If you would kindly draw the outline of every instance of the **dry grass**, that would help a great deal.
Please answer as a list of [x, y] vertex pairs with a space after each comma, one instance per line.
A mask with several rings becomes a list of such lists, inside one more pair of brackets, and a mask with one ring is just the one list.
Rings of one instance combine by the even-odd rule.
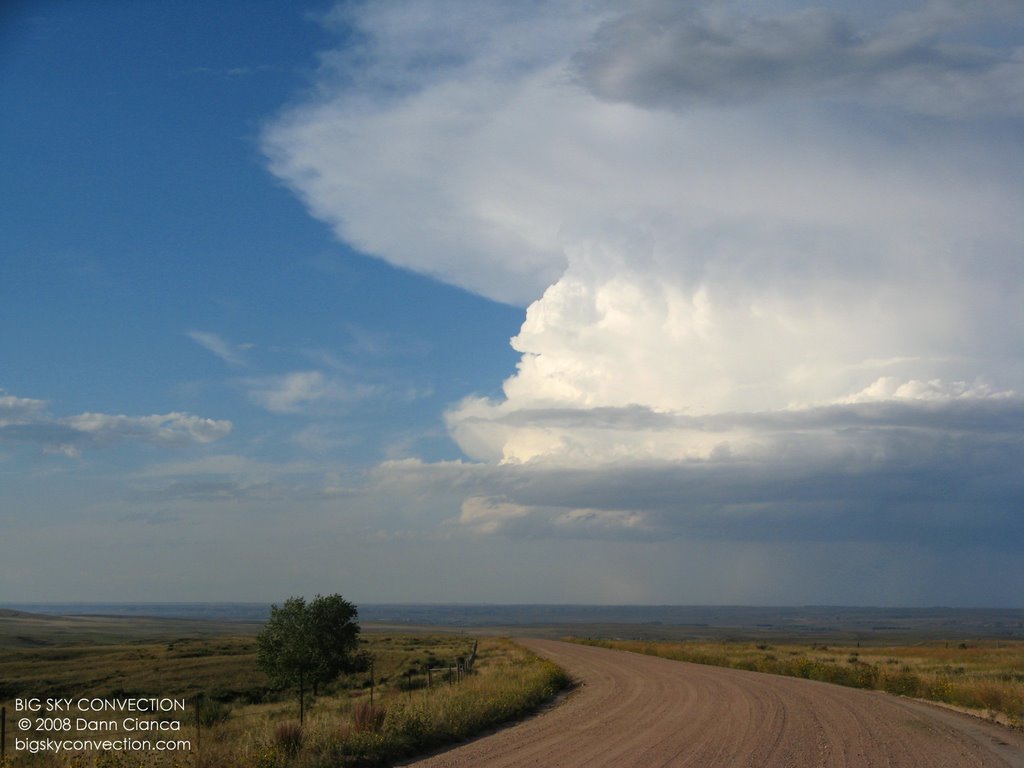
[[382, 729], [388, 712], [383, 706], [372, 704], [368, 701], [361, 701], [352, 708], [352, 729], [358, 733], [379, 733]]
[[69, 696], [85, 696], [116, 697], [152, 695], [155, 690], [161, 695], [191, 697], [200, 693], [219, 700], [259, 701], [269, 692], [269, 682], [256, 666], [256, 646], [253, 637], [223, 637], [207, 639], [174, 639], [163, 642], [144, 642], [105, 644], [86, 643], [27, 649], [0, 649], [0, 701], [29, 696], [41, 698]]
[[288, 759], [294, 758], [298, 753], [302, 746], [304, 736], [304, 732], [303, 728], [300, 724], [293, 721], [287, 721], [281, 723], [275, 728], [273, 741], [276, 748]]
[[[280, 699], [256, 664], [255, 637], [222, 636], [209, 638], [171, 638], [157, 642], [150, 641], [101, 643], [78, 639], [68, 644], [23, 648], [0, 648], [0, 703], [10, 704], [15, 697], [115, 697], [160, 695], [190, 698], [202, 694], [208, 702], [258, 703]], [[458, 635], [433, 635], [381, 634], [364, 632], [364, 647], [374, 654], [376, 677], [387, 683], [413, 668], [449, 666], [469, 653], [473, 641]], [[342, 687], [363, 685], [363, 679], [343, 679], [340, 686], [328, 687], [327, 692], [338, 692]]]
[[[432, 675], [433, 686], [426, 688], [424, 667], [446, 668], [469, 655], [473, 640], [460, 636], [369, 635], [367, 648], [374, 656], [377, 683], [373, 707], [363, 676], [348, 679], [308, 704], [304, 725], [296, 724], [298, 706], [291, 692], [277, 697], [249, 681], [265, 700], [248, 704], [238, 698], [227, 705], [207, 698], [199, 713], [200, 729], [196, 728], [197, 712], [191, 702], [178, 737], [192, 741], [191, 749], [176, 752], [96, 753], [65, 755], [17, 753], [11, 768], [308, 768], [388, 764], [395, 759], [455, 741], [523, 715], [550, 698], [569, 681], [559, 669], [506, 640], [481, 640], [474, 674], [448, 683], [440, 672]], [[45, 656], [28, 685], [50, 685], [73, 696], [117, 696], [122, 683], [101, 678], [107, 665], [137, 655], [142, 666], [154, 656], [171, 666], [166, 643], [93, 648], [91, 654], [79, 649], [66, 649], [62, 660]], [[173, 680], [185, 691], [208, 686], [226, 688], [213, 667], [203, 669], [198, 679], [187, 682], [173, 669], [152, 689], [126, 675], [132, 690], [147, 696], [172, 696], [179, 692], [162, 686]], [[217, 638], [218, 647], [229, 651], [223, 660], [247, 656], [248, 638]], [[192, 651], [176, 657], [179, 664], [192, 669], [190, 659], [217, 659], [217, 653], [203, 655], [201, 644], [174, 646]], [[28, 679], [28, 667], [41, 660], [33, 650], [5, 662]], [[139, 669], [142, 680], [153, 681], [152, 670]], [[74, 686], [89, 678], [89, 692]], [[31, 687], [16, 695], [39, 696]], [[230, 680], [234, 674], [230, 662], [223, 669]], [[417, 670], [410, 688], [406, 672]]]
[[200, 765], [210, 768], [249, 766], [264, 768], [386, 765], [400, 758], [458, 741], [533, 711], [569, 683], [562, 671], [506, 640], [483, 640], [480, 645], [476, 672], [459, 682], [436, 681], [432, 687], [406, 691], [395, 682], [379, 690], [372, 707], [365, 691], [353, 696], [319, 700], [305, 724], [302, 750], [290, 758], [278, 744], [266, 738], [280, 712], [271, 707], [249, 707], [216, 731], [217, 742], [203, 746]]
[[959, 706], [1018, 727], [1024, 726], [1024, 641], [932, 642], [909, 646], [827, 646], [821, 645], [684, 642], [659, 642], [576, 640], [580, 642], [684, 661], [819, 680], [854, 687], [884, 690], [894, 694], [932, 700]]

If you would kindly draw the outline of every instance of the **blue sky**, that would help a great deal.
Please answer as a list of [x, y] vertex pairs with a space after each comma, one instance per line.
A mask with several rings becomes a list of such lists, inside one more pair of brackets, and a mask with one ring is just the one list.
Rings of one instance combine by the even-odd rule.
[[0, 600], [278, 600], [290, 594], [338, 591], [357, 601], [1019, 605], [1024, 588], [1024, 396], [1024, 232], [1019, 221], [1024, 185], [1024, 24], [1014, 3], [827, 4], [507, 3], [416, 0], [382, 3], [15, 2], [0, 13], [1, 183], [0, 232]]

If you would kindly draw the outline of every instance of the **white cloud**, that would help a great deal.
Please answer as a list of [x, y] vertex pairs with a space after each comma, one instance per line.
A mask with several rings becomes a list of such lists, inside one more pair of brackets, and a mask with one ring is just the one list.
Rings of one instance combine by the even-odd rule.
[[[931, 37], [940, 8], [890, 15], [876, 28], [836, 13], [759, 16], [701, 6], [692, 11], [648, 3], [622, 18], [578, 6], [541, 5], [521, 15], [485, 4], [444, 15], [429, 1], [344, 12], [369, 40], [358, 54], [328, 54], [316, 101], [295, 106], [268, 129], [264, 141], [275, 171], [346, 239], [378, 256], [502, 300], [533, 300], [513, 346], [523, 354], [517, 373], [505, 383], [504, 411], [543, 404], [581, 408], [639, 406], [693, 413], [784, 408], [847, 399], [883, 376], [908, 381], [983, 381], [997, 390], [1022, 390], [1019, 350], [1024, 347], [1024, 270], [1018, 258], [1024, 235], [1014, 221], [1024, 202], [1019, 173], [1024, 148], [999, 127], [999, 111], [970, 106], [978, 130], [953, 122], [919, 122], [914, 102], [897, 107], [895, 117], [867, 108], [857, 112], [837, 109], [828, 97], [837, 78], [862, 100], [879, 103], [879, 84], [914, 73], [942, 82], [989, 71], [1017, 54], [1007, 47], [965, 48]], [[743, 89], [742, 73], [783, 83], [719, 109], [714, 98], [685, 110], [647, 109], [643, 87], [684, 88], [657, 70], [674, 62], [671, 52], [721, 62], [706, 74]], [[791, 78], [815, 79], [800, 109], [779, 109], [775, 101]], [[627, 63], [636, 65], [613, 93], [595, 92], [599, 69], [622, 72]], [[435, 42], [426, 27], [439, 18], [453, 19], [460, 32]], [[767, 75], [749, 62], [767, 50], [782, 63]], [[662, 47], [624, 44], [658, 30], [669, 37]], [[827, 71], [810, 65], [838, 49], [843, 57]], [[478, 437], [481, 404], [466, 404]], [[465, 433], [457, 410], [448, 417], [456, 436]], [[504, 452], [536, 456], [539, 448], [510, 446]], [[957, 29], [973, 30], [968, 14], [960, 13]], [[694, 51], [678, 41], [702, 40]], [[542, 31], [554, 19], [558, 34]]]
[[187, 442], [206, 443], [216, 441], [230, 434], [232, 427], [230, 421], [205, 418], [179, 412], [173, 412], [168, 414], [134, 417], [97, 413], [87, 413], [65, 418], [60, 421], [80, 433], [89, 435], [99, 441], [107, 441], [127, 439], [137, 439], [149, 442], [171, 444]]
[[133, 441], [164, 445], [204, 444], [225, 438], [233, 430], [231, 421], [210, 419], [179, 412], [137, 417], [100, 413], [87, 413], [66, 417], [55, 417], [47, 414], [45, 401], [6, 395], [0, 398], [0, 439], [15, 443], [40, 445], [44, 452], [78, 457], [83, 446], [94, 446]]
[[895, 538], [1018, 536], [1021, 486], [1012, 469], [1020, 454], [1020, 396], [1024, 391], [1024, 231], [1022, 37], [1011, 3], [943, 3], [849, 11], [716, 3], [575, 4], [413, 2], [342, 7], [330, 22], [357, 28], [362, 45], [325, 54], [315, 96], [286, 110], [263, 134], [272, 169], [340, 237], [373, 255], [501, 301], [529, 307], [512, 345], [522, 356], [498, 399], [469, 397], [445, 414], [449, 432], [474, 465], [384, 465], [387, 483], [423, 483], [464, 530], [521, 535], [665, 536]]
[[293, 372], [281, 375], [249, 379], [243, 383], [249, 387], [249, 396], [252, 402], [274, 413], [298, 413], [319, 405], [341, 402], [353, 402], [369, 396], [376, 390], [370, 385], [350, 384], [337, 378], [329, 377], [316, 370]]
[[0, 426], [5, 426], [9, 424], [22, 424], [38, 418], [45, 409], [46, 401], [28, 398], [22, 398], [3, 393], [0, 397]]
[[233, 345], [214, 333], [199, 331], [189, 331], [187, 335], [194, 341], [230, 365], [239, 366], [245, 366], [247, 362], [243, 352], [252, 346], [251, 344]]
[[314, 215], [330, 224], [340, 238], [391, 262], [504, 301], [527, 302], [558, 276], [564, 264], [558, 238], [563, 212], [550, 207], [550, 195], [572, 194], [529, 173], [536, 164], [550, 162], [553, 175], [562, 166], [576, 164], [557, 144], [538, 140], [538, 118], [546, 114], [568, 124], [551, 126], [556, 131], [575, 130], [574, 121], [557, 103], [562, 97], [576, 98], [578, 91], [565, 82], [564, 47], [586, 36], [576, 4], [439, 3], [339, 5], [331, 22], [355, 26], [367, 41], [362, 47], [349, 47], [323, 55], [322, 99], [291, 109], [266, 128], [262, 141], [273, 170], [301, 196]]
[[926, 381], [915, 380], [902, 381], [895, 377], [885, 376], [879, 378], [867, 387], [852, 396], [838, 400], [841, 403], [856, 403], [894, 400], [901, 401], [926, 401], [943, 403], [959, 399], [1013, 398], [1014, 392], [995, 392], [986, 382], [978, 381], [969, 383], [960, 381], [948, 383], [938, 379]]

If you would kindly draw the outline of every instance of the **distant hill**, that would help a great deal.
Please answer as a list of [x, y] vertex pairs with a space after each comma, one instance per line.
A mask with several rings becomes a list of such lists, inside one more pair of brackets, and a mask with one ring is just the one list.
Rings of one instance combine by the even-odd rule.
[[29, 612], [10, 609], [0, 608], [0, 618], [28, 618], [41, 619], [50, 618], [42, 614], [33, 613]]

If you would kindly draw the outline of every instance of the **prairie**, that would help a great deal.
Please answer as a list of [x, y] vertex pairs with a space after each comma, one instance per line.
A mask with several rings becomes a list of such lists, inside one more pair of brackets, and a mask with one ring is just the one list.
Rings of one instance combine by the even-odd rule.
[[[352, 674], [324, 687], [307, 707], [305, 721], [300, 727], [296, 693], [274, 690], [256, 664], [256, 639], [251, 627], [236, 635], [208, 630], [206, 636], [187, 636], [192, 623], [170, 621], [142, 626], [123, 619], [53, 620], [10, 615], [0, 618], [0, 702], [7, 710], [7, 755], [2, 768], [129, 768], [152, 767], [256, 768], [381, 765], [463, 739], [529, 713], [557, 694], [570, 681], [558, 668], [505, 639], [469, 637], [461, 633], [432, 630], [430, 634], [364, 630], [361, 646], [375, 659], [372, 689], [368, 673]], [[23, 731], [16, 725], [25, 712], [15, 714], [15, 699], [82, 698], [112, 699], [139, 697], [183, 698], [188, 702], [183, 716], [163, 716], [178, 729], [154, 733], [125, 733], [122, 717], [102, 716], [115, 730]], [[15, 749], [15, 739], [58, 737], [66, 739], [170, 738], [188, 742], [178, 749], [74, 750], [61, 752]], [[473, 673], [458, 674], [457, 668], [477, 647]], [[131, 631], [118, 631], [124, 621]], [[41, 712], [36, 718], [60, 714]]]

